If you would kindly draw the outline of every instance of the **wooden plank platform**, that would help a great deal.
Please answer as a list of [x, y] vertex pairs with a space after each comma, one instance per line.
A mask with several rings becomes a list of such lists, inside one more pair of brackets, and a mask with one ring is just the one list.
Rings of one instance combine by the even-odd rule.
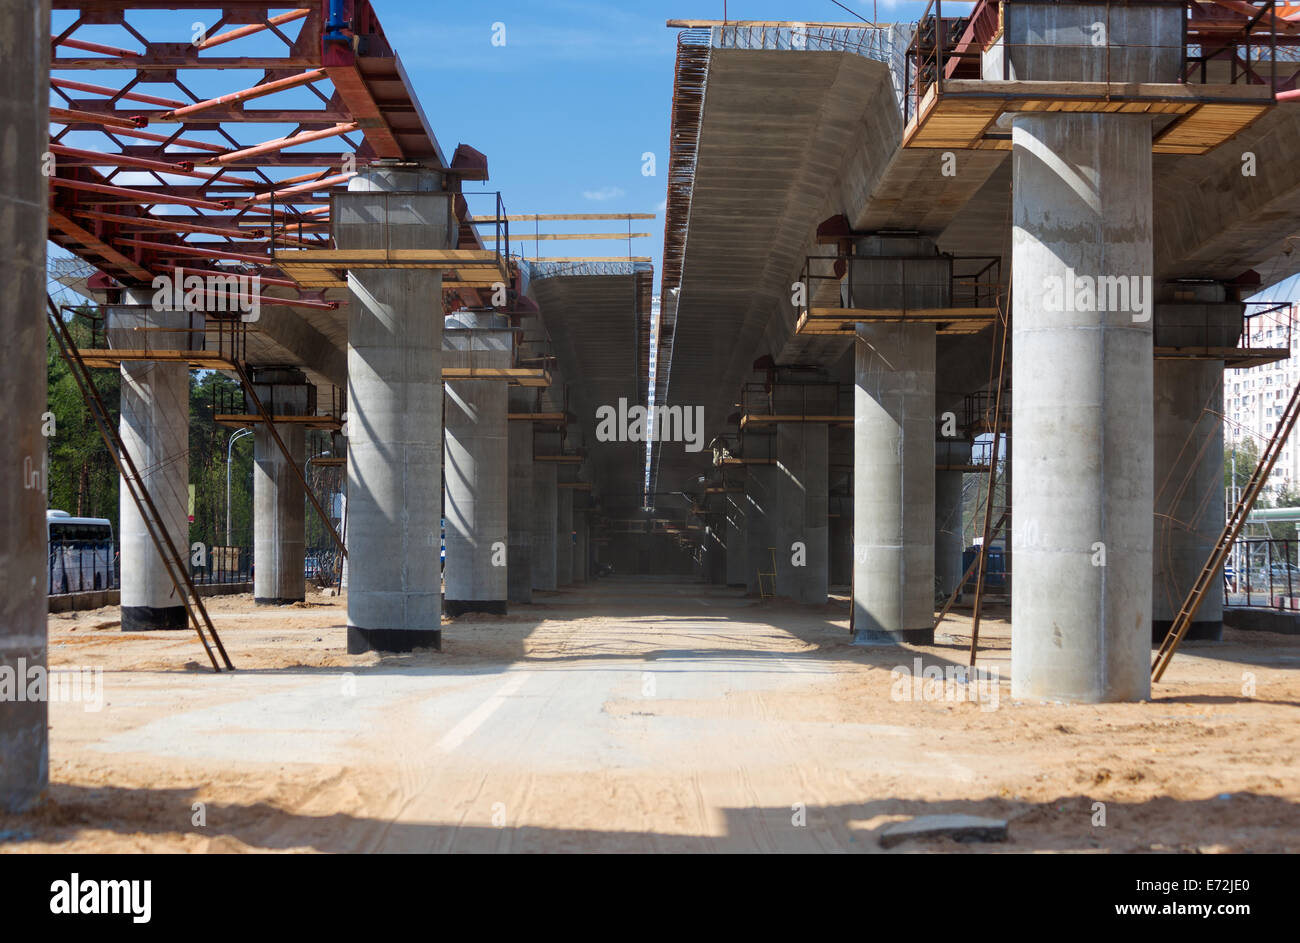
[[592, 491], [592, 484], [587, 482], [557, 482], [557, 488], [561, 489], [583, 491]]
[[1154, 360], [1223, 360], [1225, 368], [1248, 368], [1288, 359], [1290, 355], [1289, 348], [1247, 348], [1220, 346], [1194, 346], [1174, 347], [1165, 346], [1154, 348]]
[[508, 413], [508, 421], [528, 421], [549, 424], [566, 424], [570, 421], [566, 413], [560, 412], [550, 413]]
[[564, 464], [580, 464], [585, 461], [585, 457], [580, 455], [534, 455], [534, 462], [542, 462]]
[[856, 323], [934, 323], [939, 334], [974, 334], [986, 328], [996, 320], [999, 312], [996, 307], [950, 307], [915, 309], [809, 308], [798, 318], [795, 334], [808, 335], [851, 335], [856, 333]]
[[1010, 136], [996, 125], [1000, 116], [1010, 113], [1072, 112], [1165, 115], [1175, 118], [1153, 138], [1153, 153], [1205, 154], [1239, 134], [1275, 104], [1271, 90], [1264, 86], [1161, 83], [1050, 82], [951, 79], [929, 89], [903, 135], [903, 148], [1011, 150]]
[[495, 379], [508, 381], [512, 385], [526, 387], [548, 387], [551, 382], [550, 371], [539, 368], [532, 368], [442, 367], [442, 377], [443, 381], [474, 380], [486, 380]]
[[87, 366], [93, 368], [115, 368], [126, 362], [184, 363], [196, 369], [219, 370], [235, 370], [235, 362], [228, 356], [218, 351], [188, 350], [159, 350], [112, 348], [108, 349], [88, 349], [80, 351], [81, 357]]
[[776, 464], [776, 459], [772, 458], [748, 458], [732, 456], [725, 456], [721, 462], [724, 465], [743, 465], [756, 464], [769, 465]]
[[[343, 424], [338, 417], [317, 415], [276, 415], [272, 417], [274, 423], [278, 425], [283, 424], [302, 425], [312, 429], [324, 429], [338, 431]], [[218, 424], [230, 427], [252, 427], [262, 423], [260, 414], [214, 414], [213, 421]]]
[[853, 425], [854, 417], [850, 415], [814, 415], [778, 414], [746, 414], [741, 417], [740, 428], [744, 429], [751, 425], [769, 425], [783, 423], [804, 423], [838, 425]]
[[346, 458], [338, 456], [323, 456], [312, 458], [308, 460], [308, 464], [321, 467], [338, 467], [346, 465]]
[[346, 288], [346, 270], [425, 268], [445, 271], [444, 284], [471, 287], [490, 287], [499, 282], [510, 282], [509, 261], [491, 249], [276, 249], [272, 261], [301, 287], [314, 289]]
[[[347, 289], [346, 271], [342, 269], [280, 262], [279, 266], [285, 276], [294, 280], [302, 289]], [[469, 269], [444, 270], [443, 287], [461, 287], [490, 288], [503, 282], [509, 284], [511, 280], [508, 275], [504, 276], [495, 270], [477, 268]], [[391, 266], [405, 269], [412, 266]]]

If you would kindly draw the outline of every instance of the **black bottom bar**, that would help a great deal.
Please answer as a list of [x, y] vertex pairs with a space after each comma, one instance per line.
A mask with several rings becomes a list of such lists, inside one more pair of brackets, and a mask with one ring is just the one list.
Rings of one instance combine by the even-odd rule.
[[920, 645], [925, 646], [932, 645], [934, 641], [934, 629], [919, 629], [890, 632], [875, 630], [855, 630], [853, 644], [881, 644], [890, 645], [899, 644]]
[[294, 597], [278, 597], [268, 598], [254, 597], [255, 604], [261, 606], [283, 606], [305, 601], [305, 596], [298, 596]]
[[367, 629], [349, 625], [347, 631], [347, 650], [349, 654], [360, 654], [372, 651], [390, 653], [404, 653], [427, 648], [441, 651], [441, 629], [411, 630], [377, 629]]
[[503, 600], [462, 600], [444, 599], [443, 610], [447, 616], [454, 617], [470, 613], [481, 613], [497, 615], [507, 615], [507, 602]]
[[185, 630], [189, 627], [187, 613], [184, 606], [159, 607], [135, 606], [121, 606], [121, 631]]
[[[1191, 623], [1184, 637], [1184, 641], [1221, 641], [1223, 625], [1221, 620], [1207, 620]], [[1153, 645], [1159, 646], [1165, 639], [1172, 624], [1172, 620], [1152, 620], [1152, 639]]]

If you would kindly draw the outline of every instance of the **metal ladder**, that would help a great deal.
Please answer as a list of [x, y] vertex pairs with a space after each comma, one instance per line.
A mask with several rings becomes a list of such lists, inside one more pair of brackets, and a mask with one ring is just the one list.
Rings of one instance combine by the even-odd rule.
[[1266, 483], [1279, 457], [1282, 448], [1300, 416], [1300, 384], [1298, 384], [1285, 407], [1282, 420], [1278, 424], [1223, 530], [1209, 558], [1197, 577], [1175, 618], [1153, 661], [1152, 681], [1160, 681], [1197, 613], [1213, 581], [1217, 577], [1255, 502]]
[[127, 489], [163, 562], [178, 598], [182, 601], [192, 624], [215, 672], [235, 669], [206, 610], [188, 571], [186, 559], [180, 554], [162, 520], [133, 459], [124, 445], [75, 343], [52, 298], [47, 293], [47, 312], [50, 329], [120, 474], [120, 480]]

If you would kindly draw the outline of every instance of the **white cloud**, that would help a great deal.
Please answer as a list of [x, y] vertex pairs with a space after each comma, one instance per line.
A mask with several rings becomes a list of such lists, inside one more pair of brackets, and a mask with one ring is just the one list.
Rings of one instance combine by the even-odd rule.
[[607, 186], [597, 190], [589, 190], [583, 192], [583, 197], [588, 200], [602, 202], [623, 197], [626, 192], [620, 188], [612, 186]]

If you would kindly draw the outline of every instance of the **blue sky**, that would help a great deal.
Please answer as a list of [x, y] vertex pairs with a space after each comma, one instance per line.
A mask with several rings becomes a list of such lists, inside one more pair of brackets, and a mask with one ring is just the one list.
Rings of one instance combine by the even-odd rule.
[[[652, 257], [659, 271], [668, 157], [667, 150], [677, 31], [664, 26], [669, 18], [721, 19], [722, 0], [670, 0], [641, 3], [601, 3], [566, 0], [431, 2], [424, 0], [373, 0], [380, 22], [400, 58], [434, 132], [449, 158], [458, 143], [468, 143], [488, 156], [491, 179], [486, 185], [466, 184], [466, 189], [500, 190], [509, 213], [656, 213], [656, 221], [634, 221], [633, 231], [654, 234], [632, 242], [632, 254]], [[851, 22], [856, 17], [829, 0], [729, 0], [729, 19]], [[133, 11], [128, 20], [152, 40], [189, 41], [195, 12]], [[198, 96], [222, 94], [260, 81], [261, 72], [189, 73], [181, 77]], [[541, 255], [626, 255], [629, 243], [621, 242], [542, 242]], [[117, 26], [80, 28], [75, 38], [136, 49], [140, 46]], [[627, 222], [544, 223], [542, 232], [627, 232]], [[227, 56], [283, 51], [274, 37], [263, 36], [240, 40], [225, 47]], [[881, 21], [913, 21], [926, 8], [923, 3], [880, 1]], [[241, 144], [292, 132], [289, 126], [233, 128]], [[319, 103], [303, 88], [267, 99], [265, 104], [314, 107]], [[64, 77], [118, 86], [129, 72], [63, 73]], [[71, 146], [104, 149], [102, 136], [87, 134], [64, 140]], [[141, 85], [136, 90], [176, 98], [175, 87]], [[870, 19], [873, 3], [845, 0], [846, 4]], [[54, 15], [55, 34], [71, 23], [71, 13]], [[470, 208], [479, 216], [491, 212], [491, 204], [471, 200]], [[654, 154], [654, 176], [643, 174], [646, 153]], [[505, 45], [493, 45], [498, 23], [504, 26]], [[186, 136], [218, 143], [217, 137], [200, 133]], [[126, 185], [141, 180], [125, 174], [118, 181]], [[534, 243], [512, 247], [532, 254]], [[272, 3], [273, 13], [291, 4]], [[337, 150], [335, 142], [325, 142], [322, 149]], [[954, 13], [971, 5], [952, 3]]]
[[[668, 19], [722, 19], [722, 0], [674, 0], [640, 3], [544, 2], [482, 2], [432, 5], [398, 0], [375, 0], [377, 10], [446, 151], [462, 141], [488, 154], [492, 189], [501, 189], [510, 213], [654, 212], [657, 220], [639, 222], [633, 231], [654, 232], [653, 238], [634, 241], [634, 254], [652, 256], [659, 271], [668, 156], [667, 152], [677, 31], [664, 26]], [[730, 19], [847, 22], [856, 18], [828, 0], [729, 0], [726, 11]], [[626, 244], [549, 243], [541, 248], [544, 255], [625, 253]], [[924, 10], [924, 3], [880, 2], [881, 21], [912, 20]], [[552, 224], [552, 231], [614, 231], [627, 224], [587, 224], [574, 228]], [[642, 175], [644, 153], [655, 153], [656, 176]], [[493, 24], [505, 24], [505, 46], [492, 46]], [[847, 1], [848, 5], [870, 19], [873, 4]], [[453, 90], [445, 108], [440, 88]]]

